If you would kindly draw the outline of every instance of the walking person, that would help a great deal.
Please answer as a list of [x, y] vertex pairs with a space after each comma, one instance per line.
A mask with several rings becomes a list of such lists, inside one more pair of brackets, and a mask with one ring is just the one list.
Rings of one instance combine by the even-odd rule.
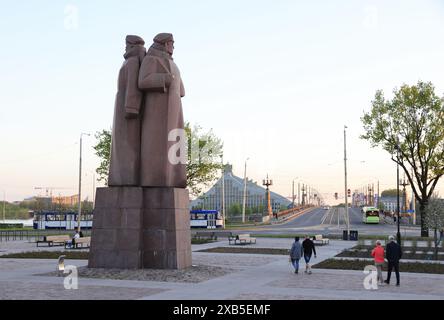
[[444, 228], [440, 230], [440, 237], [438, 241], [438, 245], [437, 245], [438, 247], [441, 243], [442, 240], [443, 242], [444, 235]]
[[311, 274], [312, 273], [310, 263], [311, 258], [313, 253], [314, 253], [314, 257], [316, 258], [316, 251], [315, 246], [313, 242], [309, 237], [308, 234], [305, 238], [305, 239], [302, 244], [303, 252], [304, 259], [306, 263], [306, 268], [305, 273]]
[[380, 240], [376, 240], [376, 247], [372, 250], [371, 254], [374, 259], [375, 265], [377, 269], [377, 279], [378, 283], [382, 284], [384, 283], [382, 271], [382, 267], [384, 263], [384, 248], [383, 248]]
[[295, 270], [295, 274], [298, 274], [299, 268], [299, 261], [302, 255], [302, 246], [300, 242], [299, 243], [300, 238], [299, 237], [295, 237], [295, 240], [290, 251], [290, 260]]
[[402, 251], [401, 247], [397, 242], [396, 244], [394, 236], [390, 236], [389, 239], [389, 244], [387, 244], [386, 249], [386, 256], [388, 263], [388, 272], [387, 279], [384, 283], [389, 284], [390, 282], [391, 274], [393, 269], [395, 270], [397, 282], [396, 285], [398, 286], [400, 285], [399, 262], [402, 256]]

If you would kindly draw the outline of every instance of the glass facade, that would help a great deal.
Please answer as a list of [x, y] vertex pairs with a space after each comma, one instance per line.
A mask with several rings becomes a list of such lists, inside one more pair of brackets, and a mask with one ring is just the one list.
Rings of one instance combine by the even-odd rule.
[[[227, 165], [225, 168], [224, 178], [225, 196], [225, 207], [228, 212], [234, 206], [239, 206], [242, 211], [244, 188], [244, 179], [236, 176], [233, 174], [231, 166]], [[206, 193], [197, 199], [191, 202], [191, 209], [196, 208], [208, 210], [222, 210], [222, 178], [220, 178]], [[266, 189], [260, 186], [256, 182], [247, 179], [246, 202], [246, 207], [253, 213], [261, 213], [265, 211], [266, 205]], [[288, 207], [291, 203], [291, 201], [271, 191], [271, 203], [273, 212], [278, 212], [282, 206]]]

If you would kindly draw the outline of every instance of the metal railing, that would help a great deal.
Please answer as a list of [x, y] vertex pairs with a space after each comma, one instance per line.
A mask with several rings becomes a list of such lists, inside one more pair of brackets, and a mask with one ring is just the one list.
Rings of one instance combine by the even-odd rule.
[[[52, 235], [69, 235], [73, 236], [76, 230], [70, 230], [58, 229], [56, 230], [0, 230], [0, 242], [11, 241], [21, 241], [26, 240], [30, 242], [34, 242], [41, 239], [45, 236]], [[91, 236], [91, 230], [82, 230], [83, 236]]]

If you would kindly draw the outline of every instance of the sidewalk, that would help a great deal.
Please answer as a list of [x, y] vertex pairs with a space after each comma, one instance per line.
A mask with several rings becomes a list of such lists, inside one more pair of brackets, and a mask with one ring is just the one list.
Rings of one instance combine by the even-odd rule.
[[[218, 242], [202, 245], [193, 245], [193, 264], [226, 267], [234, 269], [231, 273], [199, 283], [187, 283], [148, 281], [93, 279], [79, 278], [79, 290], [65, 290], [63, 286], [63, 277], [40, 276], [56, 269], [56, 260], [0, 259], [0, 299], [109, 299], [113, 300], [128, 299], [157, 300], [219, 300], [232, 299], [253, 300], [262, 299], [283, 300], [304, 299], [308, 300], [319, 299], [345, 299], [349, 300], [366, 299], [444, 299], [444, 275], [414, 274], [401, 273], [401, 287], [383, 286], [374, 291], [364, 290], [363, 281], [366, 276], [362, 271], [352, 271], [313, 269], [313, 274], [294, 274], [287, 256], [275, 255], [215, 253], [196, 252], [203, 249], [223, 246], [229, 247], [228, 240], [224, 239]], [[316, 263], [333, 256], [344, 249], [354, 246], [355, 242], [331, 241], [329, 246], [318, 247], [318, 256], [311, 262]], [[287, 239], [258, 238], [258, 244], [245, 247], [271, 248], [290, 248], [293, 240]], [[87, 260], [67, 260], [66, 265], [87, 266]], [[14, 244], [14, 251], [18, 250], [19, 244]], [[301, 266], [303, 271], [304, 262]]]

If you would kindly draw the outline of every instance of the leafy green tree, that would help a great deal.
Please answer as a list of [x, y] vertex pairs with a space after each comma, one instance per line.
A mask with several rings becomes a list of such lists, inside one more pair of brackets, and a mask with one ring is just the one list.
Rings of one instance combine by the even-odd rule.
[[96, 132], [95, 136], [97, 140], [97, 144], [94, 147], [96, 154], [100, 159], [100, 163], [98, 168], [95, 170], [98, 175], [98, 181], [104, 181], [107, 186], [108, 180], [109, 168], [110, 164], [111, 140], [111, 130], [103, 130], [100, 132]]
[[434, 240], [435, 258], [437, 261], [438, 255], [438, 247], [439, 243], [438, 232], [444, 229], [444, 199], [439, 199], [437, 194], [434, 194], [429, 200], [429, 202], [426, 208], [426, 214], [427, 212], [426, 221], [426, 226], [434, 230]]
[[391, 159], [401, 167], [406, 175], [420, 205], [421, 223], [421, 236], [428, 237], [428, 229], [426, 225], [426, 209], [428, 202], [434, 191], [439, 180], [444, 175], [444, 100], [436, 95], [432, 83], [419, 81], [417, 85], [409, 86], [404, 84], [400, 89], [395, 89], [393, 99], [389, 100], [385, 98], [382, 90], [378, 90], [372, 103], [372, 109], [361, 118], [365, 131], [361, 138], [369, 141], [373, 147], [379, 146], [391, 154]]
[[382, 191], [381, 196], [382, 197], [397, 197], [397, 189], [390, 189]]
[[[217, 178], [218, 171], [222, 168], [220, 158], [222, 154], [223, 143], [212, 131], [202, 132], [202, 128], [196, 125], [192, 129], [189, 123], [185, 123], [185, 129], [188, 140], [187, 180], [187, 184], [191, 194], [197, 196], [201, 193], [203, 188], [207, 186]], [[107, 184], [110, 164], [111, 131], [103, 130], [95, 135], [97, 142], [94, 147], [96, 154], [101, 160], [100, 164], [96, 171], [99, 177], [98, 180], [103, 181]]]
[[242, 210], [241, 205], [238, 203], [235, 203], [231, 204], [231, 205], [229, 209], [229, 214], [232, 215], [237, 215], [241, 214]]
[[223, 144], [220, 138], [215, 135], [212, 130], [206, 132], [202, 132], [202, 128], [196, 124], [192, 129], [190, 123], [185, 123], [185, 130], [187, 134], [188, 142], [187, 182], [188, 187], [191, 193], [196, 196], [202, 193], [202, 189], [207, 186], [217, 178], [218, 171], [222, 169], [222, 164], [220, 160], [221, 156], [222, 156]]

